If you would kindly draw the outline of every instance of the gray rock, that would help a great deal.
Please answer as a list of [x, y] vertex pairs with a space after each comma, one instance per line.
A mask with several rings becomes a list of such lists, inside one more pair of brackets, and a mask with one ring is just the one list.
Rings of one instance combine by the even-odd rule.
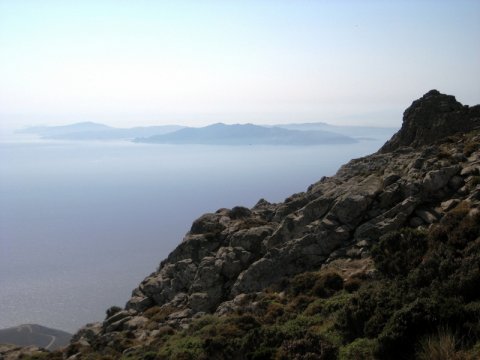
[[333, 229], [339, 226], [340, 226], [340, 224], [334, 220], [326, 218], [322, 220], [321, 223], [320, 223], [323, 228], [329, 229]]
[[425, 159], [423, 158], [418, 158], [414, 160], [411, 165], [411, 168], [418, 170], [422, 168], [425, 161]]
[[238, 295], [242, 293], [248, 293], [257, 291], [269, 285], [268, 279], [265, 279], [265, 273], [271, 273], [273, 277], [279, 278], [282, 274], [275, 273], [275, 267], [274, 260], [269, 258], [263, 257], [252, 264], [248, 269], [244, 271], [238, 276], [236, 281], [232, 289], [231, 293], [234, 295]]
[[356, 258], [360, 258], [362, 254], [363, 250], [362, 248], [358, 248], [352, 247], [346, 251], [346, 255], [347, 257], [355, 259]]
[[452, 199], [445, 201], [441, 203], [441, 207], [443, 211], [449, 211], [455, 207], [460, 203], [460, 200], [456, 199]]
[[459, 152], [452, 154], [452, 159], [458, 162], [461, 162], [466, 161], [466, 157], [461, 153]]
[[360, 240], [367, 239], [371, 240], [379, 238], [387, 232], [399, 229], [405, 222], [410, 215], [415, 209], [420, 200], [416, 198], [410, 197], [374, 219], [359, 226], [355, 231], [355, 239]]
[[474, 164], [472, 165], [466, 166], [461, 170], [460, 175], [465, 177], [468, 176], [479, 175], [480, 173], [480, 165], [478, 164]]
[[364, 240], [358, 241], [355, 245], [355, 246], [360, 247], [369, 247], [370, 245], [370, 244], [365, 238]]
[[153, 299], [140, 295], [141, 296], [136, 295], [132, 295], [132, 296], [129, 300], [126, 305], [126, 309], [133, 309], [139, 312], [142, 312], [146, 310], [154, 305], [154, 303]]
[[104, 325], [105, 332], [109, 333], [111, 332], [120, 331], [124, 329], [124, 324], [133, 318], [131, 317], [133, 316], [128, 316], [116, 321], [111, 323], [105, 324]]
[[448, 186], [454, 190], [456, 191], [457, 190], [462, 187], [465, 183], [462, 177], [457, 175], [454, 175], [448, 182]]
[[403, 199], [402, 189], [401, 188], [399, 184], [394, 184], [386, 188], [387, 189], [378, 196], [379, 207], [383, 209], [386, 209], [399, 202]]
[[268, 236], [272, 234], [273, 230], [271, 226], [261, 226], [252, 228], [240, 230], [234, 233], [230, 238], [230, 246], [235, 247], [240, 247], [246, 250], [251, 251], [259, 251], [262, 241]]
[[458, 173], [461, 168], [457, 165], [448, 167], [439, 170], [435, 170], [428, 172], [423, 180], [422, 184], [424, 188], [427, 192], [433, 192], [438, 190], [442, 188], [447, 185], [452, 176]]
[[384, 187], [387, 187], [394, 183], [401, 178], [398, 174], [388, 174], [390, 175], [386, 175], [383, 179], [383, 183]]
[[174, 322], [176, 322], [179, 320], [191, 317], [193, 315], [193, 311], [190, 309], [182, 309], [182, 310], [172, 313], [166, 318]]
[[131, 317], [134, 313], [131, 311], [127, 310], [123, 310], [118, 312], [117, 312], [112, 316], [108, 318], [103, 322], [104, 326], [107, 326], [117, 322], [120, 320]]
[[367, 196], [355, 194], [346, 194], [335, 204], [332, 210], [332, 213], [335, 214], [339, 221], [344, 224], [351, 225], [356, 225], [360, 221], [372, 199], [367, 197]]
[[416, 227], [414, 228], [424, 225], [424, 220], [423, 222], [422, 218], [414, 216], [409, 221], [409, 225], [412, 227]]
[[193, 234], [214, 233], [220, 232], [226, 227], [218, 221], [223, 217], [219, 214], [205, 214], [193, 222], [190, 232]]
[[129, 330], [134, 330], [136, 329], [145, 327], [149, 321], [149, 319], [143, 316], [136, 316], [131, 318], [124, 323], [124, 327]]
[[200, 293], [196, 292], [198, 293], [194, 293], [189, 296], [189, 304], [193, 312], [207, 311], [211, 311], [212, 309], [211, 299], [207, 293]]
[[216, 255], [216, 259], [215, 266], [220, 268], [221, 274], [225, 276], [226, 278], [231, 279], [235, 277], [250, 264], [253, 260], [253, 255], [249, 252], [240, 247], [223, 247], [219, 249]]
[[425, 222], [425, 223], [430, 224], [437, 222], [439, 220], [440, 216], [439, 214], [434, 211], [436, 210], [430, 209], [417, 209], [416, 211], [415, 209], [415, 214]]
[[322, 197], [320, 197], [310, 202], [302, 208], [303, 214], [305, 218], [306, 222], [311, 222], [315, 220], [321, 219], [326, 213], [329, 209], [333, 199]]
[[72, 337], [71, 341], [72, 343], [80, 341], [82, 339], [86, 341], [87, 343], [91, 343], [96, 337], [98, 337], [103, 330], [103, 326], [102, 323], [96, 322], [98, 323], [91, 323], [86, 325], [78, 330], [78, 332]]

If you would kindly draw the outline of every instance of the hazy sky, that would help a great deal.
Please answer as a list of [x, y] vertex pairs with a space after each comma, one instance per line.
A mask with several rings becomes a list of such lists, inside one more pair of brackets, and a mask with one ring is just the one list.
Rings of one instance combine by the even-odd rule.
[[472, 105], [480, 102], [480, 1], [357, 1], [278, 1], [200, 1], [162, 1], [134, 0], [96, 1], [0, 0], [0, 118], [2, 126], [69, 123], [75, 121], [96, 121], [121, 126], [172, 123], [199, 125], [215, 121], [268, 123], [283, 122], [324, 121], [335, 123], [364, 123], [380, 125], [400, 125], [402, 111], [416, 98], [432, 88], [455, 95], [460, 102]]

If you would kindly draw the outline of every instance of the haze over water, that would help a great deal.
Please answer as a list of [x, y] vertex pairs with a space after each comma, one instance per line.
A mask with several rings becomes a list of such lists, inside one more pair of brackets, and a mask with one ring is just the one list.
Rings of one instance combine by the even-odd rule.
[[49, 141], [16, 142], [10, 137], [8, 142], [0, 143], [0, 304], [0, 328], [27, 323], [36, 323], [69, 331], [73, 331], [88, 322], [103, 320], [106, 309], [112, 305], [124, 305], [134, 287], [157, 266], [181, 240], [193, 221], [203, 213], [237, 205], [251, 207], [261, 198], [277, 203], [293, 193], [302, 191], [325, 175], [331, 175], [347, 160], [376, 151], [386, 139], [341, 146], [201, 146], [147, 145], [124, 142], [83, 142]]

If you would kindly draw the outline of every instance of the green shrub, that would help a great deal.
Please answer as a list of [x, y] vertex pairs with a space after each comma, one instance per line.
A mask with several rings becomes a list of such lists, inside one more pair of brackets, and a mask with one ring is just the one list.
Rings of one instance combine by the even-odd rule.
[[312, 294], [322, 297], [327, 297], [331, 296], [336, 292], [343, 289], [343, 278], [335, 272], [327, 272], [322, 274], [317, 280], [312, 290]]
[[372, 255], [377, 269], [384, 275], [391, 278], [398, 276], [405, 276], [421, 262], [427, 248], [426, 235], [424, 231], [414, 229], [406, 228], [399, 231], [393, 232], [383, 236], [378, 244], [372, 248]]
[[247, 353], [247, 359], [254, 360], [269, 360], [273, 359], [277, 350], [275, 347], [265, 347], [261, 346], [252, 352]]
[[181, 359], [190, 360], [205, 359], [207, 358], [205, 352], [203, 351], [204, 343], [198, 336], [188, 336], [181, 334], [171, 336], [165, 344], [160, 350], [158, 354], [160, 358], [171, 359]]
[[297, 339], [290, 339], [283, 341], [275, 357], [276, 360], [288, 360], [292, 359], [307, 360], [307, 359], [330, 360], [337, 359], [337, 349], [322, 337], [314, 334], [308, 333], [304, 337]]
[[337, 294], [329, 298], [319, 298], [309, 303], [307, 307], [304, 312], [305, 315], [319, 315], [326, 318], [334, 314], [345, 307], [349, 302], [352, 297], [352, 295], [347, 292], [338, 292]]
[[352, 277], [350, 278], [344, 282], [344, 289], [350, 293], [352, 293], [358, 290], [360, 287], [363, 281], [361, 279], [354, 277]]
[[178, 309], [174, 307], [170, 306], [153, 306], [144, 312], [144, 316], [155, 322], [162, 322], [166, 320], [169, 315], [177, 311], [178, 311]]
[[402, 296], [404, 293], [398, 287], [399, 284], [372, 283], [363, 287], [355, 294], [351, 298], [339, 312], [336, 326], [342, 333], [347, 341], [352, 341], [359, 337], [376, 337], [383, 329], [388, 320], [396, 310], [400, 308], [403, 301]]
[[290, 293], [296, 296], [301, 294], [306, 295], [313, 295], [323, 297], [328, 297], [332, 295], [343, 288], [343, 280], [341, 276], [334, 272], [323, 272], [306, 272], [295, 276], [288, 285], [288, 289]]
[[285, 312], [284, 305], [277, 302], [273, 302], [268, 305], [265, 314], [262, 319], [267, 323], [275, 323], [284, 313]]
[[376, 351], [377, 344], [376, 340], [364, 338], [359, 338], [354, 341], [341, 348], [339, 354], [339, 360], [369, 360], [374, 359], [375, 349]]

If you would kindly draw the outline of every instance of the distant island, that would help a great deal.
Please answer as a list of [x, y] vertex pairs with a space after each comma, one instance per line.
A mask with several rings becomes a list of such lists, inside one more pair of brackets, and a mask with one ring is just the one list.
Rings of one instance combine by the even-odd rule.
[[290, 130], [278, 127], [267, 127], [250, 124], [242, 124], [228, 125], [221, 123], [211, 125], [200, 128], [185, 128], [171, 133], [144, 138], [135, 139], [135, 142], [152, 143], [183, 144], [233, 145], [305, 145], [328, 144], [345, 144], [357, 142], [356, 140], [347, 136], [326, 131], [310, 131]]
[[45, 139], [72, 140], [130, 140], [141, 137], [147, 137], [176, 131], [185, 127], [178, 125], [151, 126], [145, 127], [121, 128], [110, 127], [106, 125], [92, 122], [83, 122], [60, 126], [43, 126], [29, 127], [16, 132], [26, 134], [33, 134]]
[[215, 145], [311, 145], [332, 144], [350, 144], [363, 140], [385, 139], [389, 137], [395, 132], [396, 128], [382, 128], [355, 126], [336, 126], [320, 122], [315, 123], [292, 124], [263, 126], [252, 124], [240, 124], [228, 125], [221, 122], [203, 127], [188, 127], [177, 125], [154, 126], [127, 128], [116, 128], [94, 122], [83, 122], [61, 126], [40, 126], [23, 129], [18, 131], [19, 133], [36, 135], [44, 139], [71, 140], [94, 140], [98, 141], [119, 140], [126, 140], [138, 143], [163, 144], [192, 144]]

